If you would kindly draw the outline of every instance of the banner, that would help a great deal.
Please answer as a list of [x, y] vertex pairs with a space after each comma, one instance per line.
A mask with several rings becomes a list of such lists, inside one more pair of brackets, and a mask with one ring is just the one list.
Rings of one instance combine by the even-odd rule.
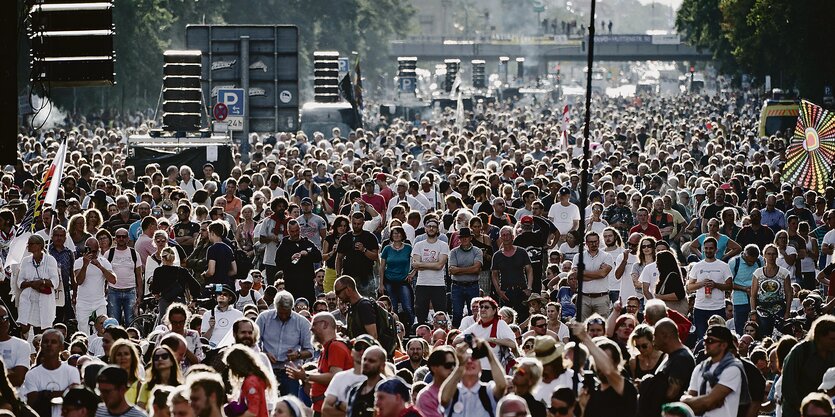
[[794, 184], [823, 193], [832, 177], [832, 168], [835, 163], [835, 113], [830, 112], [810, 102], [803, 100], [800, 105], [798, 118], [793, 137], [786, 151], [786, 162], [783, 170], [782, 181], [788, 184]]

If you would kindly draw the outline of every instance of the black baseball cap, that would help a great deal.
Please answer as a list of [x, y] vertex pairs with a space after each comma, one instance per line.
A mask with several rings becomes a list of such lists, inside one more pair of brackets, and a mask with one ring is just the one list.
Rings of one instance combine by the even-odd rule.
[[108, 383], [118, 387], [128, 385], [128, 373], [123, 369], [114, 365], [110, 365], [101, 369], [98, 374], [97, 379], [97, 383]]
[[733, 343], [734, 337], [730, 330], [726, 326], [722, 325], [714, 325], [709, 327], [706, 333], [706, 337], [708, 336], [713, 337], [721, 341], [728, 343]]
[[562, 195], [567, 195], [571, 194], [571, 190], [567, 187], [562, 187], [561, 189], [560, 187], [559, 194]]
[[99, 397], [92, 391], [86, 388], [82, 385], [75, 385], [65, 390], [63, 396], [54, 398], [51, 401], [52, 404], [80, 408], [84, 408], [90, 410], [95, 410], [100, 402]]

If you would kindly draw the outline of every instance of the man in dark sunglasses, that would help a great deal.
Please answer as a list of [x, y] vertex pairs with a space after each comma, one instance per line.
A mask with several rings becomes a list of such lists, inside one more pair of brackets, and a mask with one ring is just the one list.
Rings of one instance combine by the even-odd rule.
[[736, 416], [741, 398], [741, 390], [748, 388], [742, 386], [745, 375], [742, 362], [735, 358], [732, 352], [734, 337], [729, 329], [723, 325], [713, 325], [708, 328], [704, 338], [705, 353], [710, 358], [696, 366], [687, 394], [682, 397], [681, 401], [691, 407], [696, 414], [702, 415], [712, 410], [716, 410], [710, 415], [723, 416]]
[[439, 403], [440, 389], [442, 384], [451, 374], [456, 365], [454, 353], [452, 349], [448, 346], [441, 346], [433, 350], [428, 359], [428, 364], [429, 370], [432, 375], [432, 384], [428, 387], [420, 392], [415, 403], [415, 407], [425, 416], [437, 416]]
[[550, 407], [547, 408], [548, 416], [552, 417], [575, 416], [576, 396], [573, 390], [567, 387], [563, 387], [554, 391], [551, 398]]

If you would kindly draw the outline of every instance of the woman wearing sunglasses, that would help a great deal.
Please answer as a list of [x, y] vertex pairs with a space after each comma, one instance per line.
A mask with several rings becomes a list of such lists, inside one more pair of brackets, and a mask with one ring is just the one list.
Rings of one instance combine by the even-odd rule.
[[153, 349], [150, 366], [146, 372], [146, 383], [141, 387], [137, 404], [139, 408], [147, 409], [150, 394], [156, 386], [161, 385], [176, 387], [182, 384], [183, 378], [180, 367], [177, 363], [173, 352], [169, 346], [161, 345]]

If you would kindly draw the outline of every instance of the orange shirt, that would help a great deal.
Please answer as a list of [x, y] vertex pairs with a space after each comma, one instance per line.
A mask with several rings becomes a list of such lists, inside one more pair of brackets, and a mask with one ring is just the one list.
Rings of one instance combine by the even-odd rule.
[[[331, 340], [325, 344], [323, 352], [320, 356], [318, 364], [318, 371], [321, 373], [328, 373], [331, 367], [341, 368], [343, 370], [353, 369], [353, 361], [350, 350], [345, 343], [337, 340]], [[322, 397], [328, 386], [313, 382], [311, 386], [311, 398]], [[323, 398], [313, 403], [313, 410], [317, 412], [321, 412], [323, 404]]]

